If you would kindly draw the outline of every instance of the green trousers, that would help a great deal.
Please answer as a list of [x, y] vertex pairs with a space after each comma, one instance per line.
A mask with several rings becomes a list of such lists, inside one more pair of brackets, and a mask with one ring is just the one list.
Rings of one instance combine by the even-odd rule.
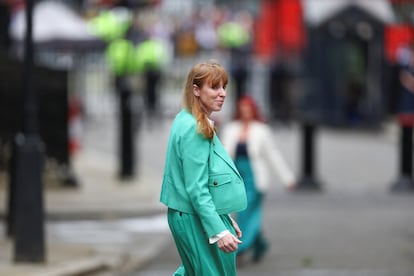
[[[168, 209], [168, 223], [181, 259], [182, 264], [173, 275], [178, 276], [232, 276], [236, 275], [236, 252], [226, 253], [220, 250], [216, 244], [210, 244], [206, 234], [197, 215], [184, 213], [172, 209]], [[228, 215], [220, 215], [226, 227], [231, 233], [235, 234], [231, 221]]]

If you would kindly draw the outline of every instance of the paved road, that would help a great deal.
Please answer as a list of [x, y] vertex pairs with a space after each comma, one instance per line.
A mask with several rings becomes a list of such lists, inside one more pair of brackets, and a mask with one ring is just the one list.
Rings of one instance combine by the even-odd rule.
[[[396, 195], [389, 193], [390, 186], [397, 177], [398, 145], [398, 131], [391, 125], [378, 132], [359, 132], [328, 129], [321, 129], [317, 135], [317, 174], [323, 186], [323, 192], [314, 194], [288, 194], [276, 183], [267, 197], [265, 205], [265, 221], [264, 230], [272, 245], [271, 250], [262, 263], [249, 265], [239, 269], [239, 275], [324, 276], [403, 276], [414, 275], [414, 199], [412, 195]], [[133, 276], [170, 275], [180, 262], [170, 237], [169, 241], [160, 255], [140, 271], [136, 272]], [[293, 169], [299, 174], [300, 146], [300, 130], [296, 125], [289, 128], [278, 128], [276, 134], [276, 139]]]
[[[329, 195], [287, 195], [274, 192], [268, 195], [266, 203], [264, 231], [272, 245], [269, 253], [261, 263], [248, 265], [239, 269], [240, 275], [327, 275], [334, 276], [338, 275], [357, 276], [393, 276], [414, 275], [414, 215], [412, 211], [414, 207], [414, 200], [410, 197], [403, 197], [388, 195], [381, 196]], [[162, 253], [141, 271], [137, 272], [134, 276], [159, 276], [170, 275], [179, 262], [173, 242], [170, 238]]]

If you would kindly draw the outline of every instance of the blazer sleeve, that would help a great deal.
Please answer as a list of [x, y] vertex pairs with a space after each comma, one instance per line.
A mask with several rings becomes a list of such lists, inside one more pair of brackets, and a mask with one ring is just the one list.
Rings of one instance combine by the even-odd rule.
[[198, 133], [194, 124], [193, 126], [186, 129], [182, 137], [181, 149], [182, 155], [183, 169], [185, 188], [195, 211], [199, 217], [208, 237], [211, 237], [227, 229], [226, 228], [219, 215], [217, 212], [208, 187], [209, 175], [209, 169], [210, 141]]
[[295, 181], [295, 177], [284, 158], [283, 158], [282, 154], [277, 146], [274, 141], [274, 138], [271, 132], [270, 128], [263, 124], [261, 139], [262, 137], [262, 143], [261, 143], [263, 147], [262, 151], [269, 163], [272, 168], [279, 176], [284, 185], [286, 186], [290, 184]]

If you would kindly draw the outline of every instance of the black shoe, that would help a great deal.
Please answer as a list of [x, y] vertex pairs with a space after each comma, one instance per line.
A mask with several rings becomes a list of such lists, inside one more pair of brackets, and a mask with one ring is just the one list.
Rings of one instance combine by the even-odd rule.
[[253, 255], [252, 260], [255, 263], [257, 263], [261, 261], [266, 253], [267, 253], [268, 249], [268, 245], [266, 245], [266, 246], [262, 248], [259, 250], [255, 250]]
[[265, 240], [262, 235], [259, 234], [256, 240], [254, 245], [254, 249], [252, 259], [252, 261], [256, 263], [261, 261], [267, 252], [269, 248], [269, 245]]

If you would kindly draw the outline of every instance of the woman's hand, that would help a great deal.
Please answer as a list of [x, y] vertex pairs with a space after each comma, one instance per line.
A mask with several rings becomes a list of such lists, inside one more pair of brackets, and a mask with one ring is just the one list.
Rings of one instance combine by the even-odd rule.
[[241, 241], [233, 235], [234, 234], [229, 233], [219, 240], [217, 241], [217, 245], [223, 252], [230, 253], [236, 251], [238, 248], [238, 244], [242, 243], [242, 241]]

